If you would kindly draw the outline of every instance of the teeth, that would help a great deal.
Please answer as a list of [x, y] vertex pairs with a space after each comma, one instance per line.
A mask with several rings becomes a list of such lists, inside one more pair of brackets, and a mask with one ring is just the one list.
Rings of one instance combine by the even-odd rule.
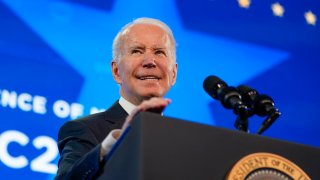
[[142, 77], [138, 78], [141, 80], [154, 79], [158, 79], [156, 80], [160, 79], [156, 77], [150, 77], [152, 76], [148, 77]]

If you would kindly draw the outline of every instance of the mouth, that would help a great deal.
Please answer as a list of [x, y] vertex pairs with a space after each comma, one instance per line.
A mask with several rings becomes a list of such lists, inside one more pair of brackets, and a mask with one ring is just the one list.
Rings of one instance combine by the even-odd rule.
[[145, 76], [138, 76], [137, 78], [140, 80], [160, 80], [161, 78], [157, 76], [149, 75]]

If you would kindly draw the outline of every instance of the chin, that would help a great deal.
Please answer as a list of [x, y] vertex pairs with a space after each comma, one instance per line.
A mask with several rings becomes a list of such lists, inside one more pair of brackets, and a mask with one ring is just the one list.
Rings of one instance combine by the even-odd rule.
[[145, 97], [142, 99], [149, 99], [153, 97], [163, 97], [164, 95], [164, 94], [157, 91], [158, 92], [153, 91], [155, 92], [146, 92], [141, 94], [141, 97]]

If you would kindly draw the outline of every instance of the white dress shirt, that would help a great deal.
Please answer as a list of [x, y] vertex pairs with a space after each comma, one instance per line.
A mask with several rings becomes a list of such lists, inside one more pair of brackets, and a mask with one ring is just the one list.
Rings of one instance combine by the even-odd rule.
[[126, 112], [130, 115], [135, 108], [136, 108], [136, 105], [133, 104], [125, 99], [126, 98], [121, 97], [120, 96], [119, 103]]

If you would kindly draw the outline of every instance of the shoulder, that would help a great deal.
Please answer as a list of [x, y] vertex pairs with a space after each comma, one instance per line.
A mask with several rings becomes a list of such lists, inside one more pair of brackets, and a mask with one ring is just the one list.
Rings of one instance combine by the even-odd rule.
[[108, 126], [107, 122], [105, 120], [105, 116], [106, 112], [102, 112], [98, 113], [86, 116], [75, 120], [71, 120], [64, 123], [61, 127], [59, 131], [58, 138], [59, 140], [63, 139], [67, 136], [74, 136], [76, 137], [87, 136], [90, 134], [95, 135], [97, 139], [98, 137], [96, 136], [99, 136], [101, 131], [107, 126]]
[[107, 110], [103, 112], [97, 113], [90, 115], [74, 120], [69, 121], [63, 124], [59, 131], [59, 140], [67, 136], [78, 136], [91, 134], [95, 136], [98, 140], [98, 141], [102, 141], [109, 132], [113, 129], [117, 129], [121, 128], [122, 125], [127, 115], [127, 114], [124, 110], [119, 104], [120, 103], [116, 102]]
[[66, 129], [68, 129], [72, 130], [74, 128], [88, 126], [90, 126], [90, 124], [98, 123], [104, 120], [105, 116], [105, 112], [102, 112], [94, 114], [79, 118], [80, 119], [71, 120], [66, 122], [61, 126], [60, 131]]

